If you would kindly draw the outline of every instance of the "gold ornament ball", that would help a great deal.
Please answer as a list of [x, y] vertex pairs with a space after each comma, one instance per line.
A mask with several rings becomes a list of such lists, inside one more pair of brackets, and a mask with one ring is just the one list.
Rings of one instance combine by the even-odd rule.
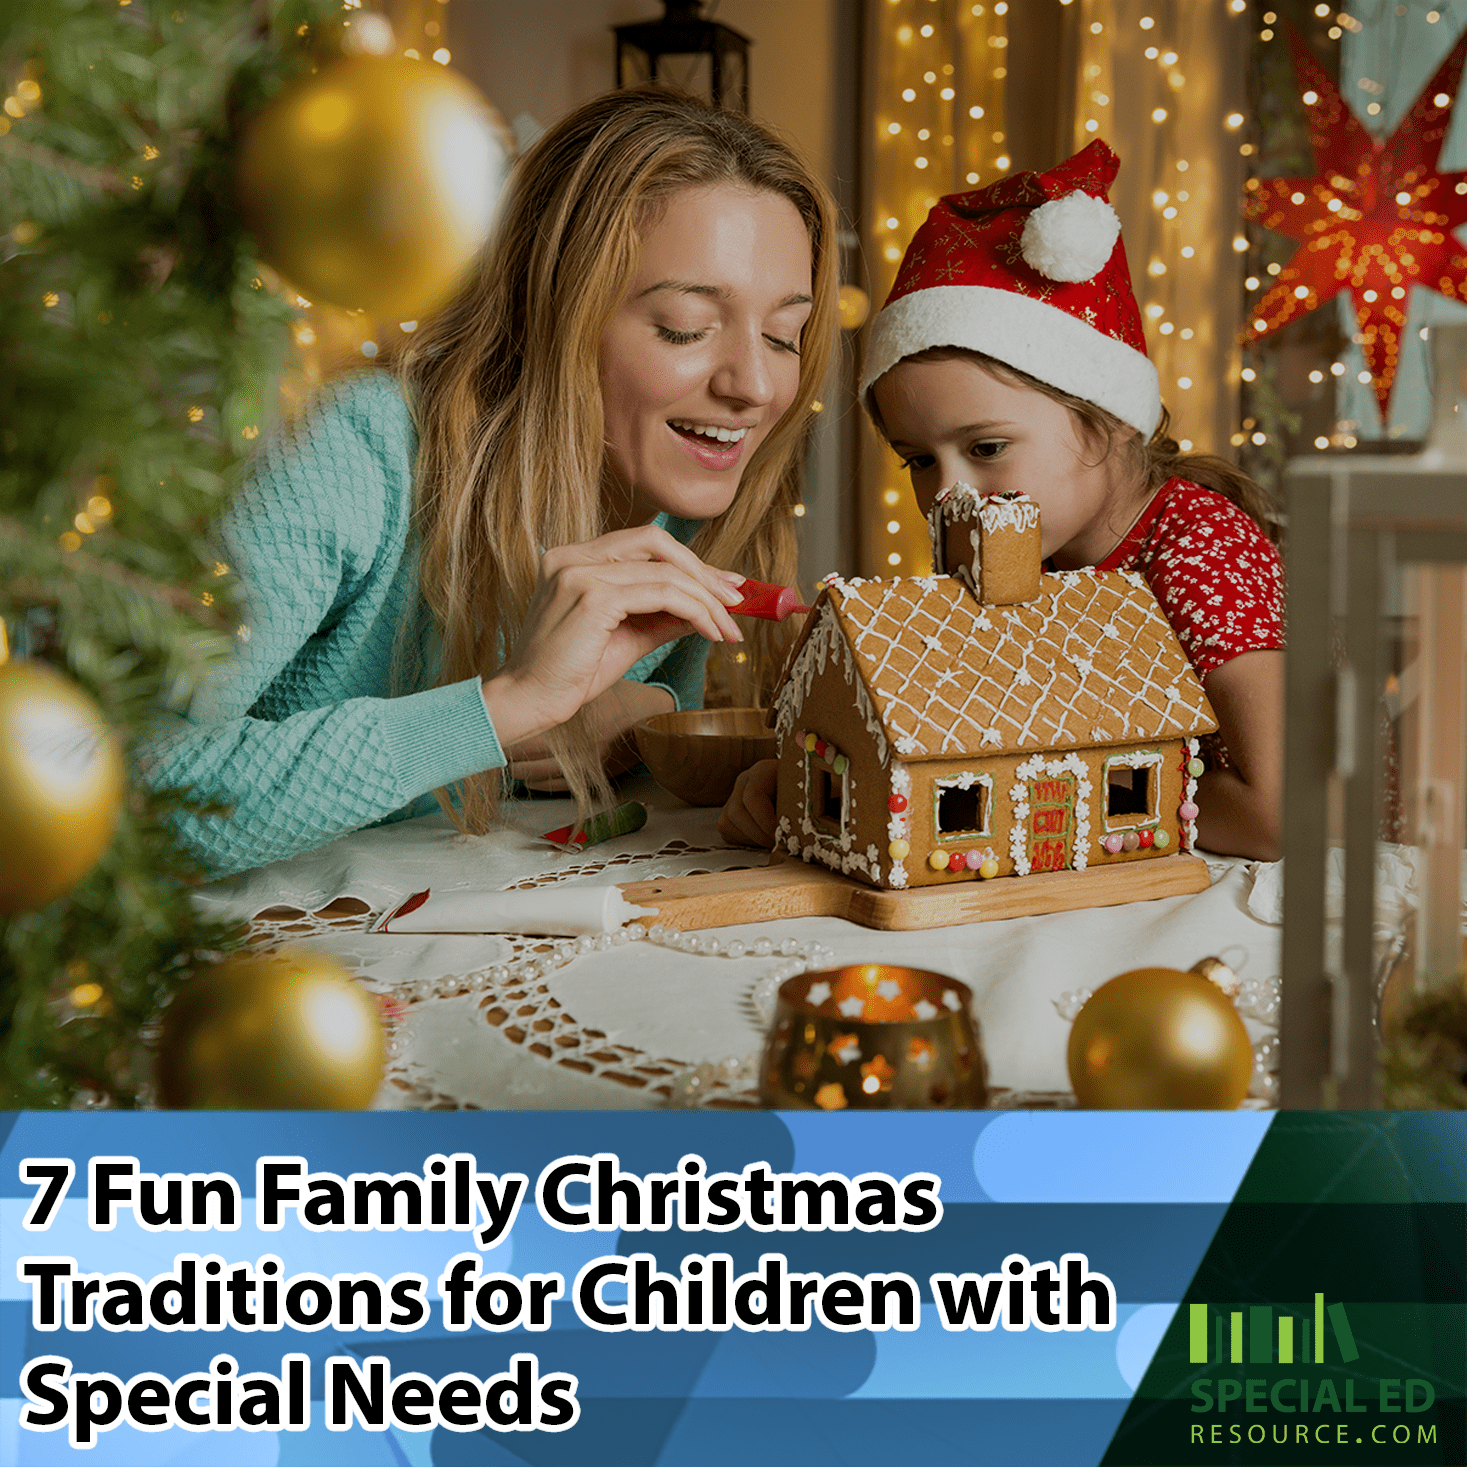
[[1111, 1109], [1235, 1109], [1247, 1094], [1254, 1062], [1247, 1032], [1232, 1002], [1209, 980], [1197, 974], [1162, 968], [1147, 968], [1124, 973], [1099, 987], [1075, 1018], [1068, 1046], [1068, 1066], [1073, 1089], [1081, 1107]]
[[12, 659], [0, 665], [0, 913], [11, 914], [43, 907], [67, 891], [96, 865], [112, 839], [124, 792], [123, 763], [115, 740], [95, 702], [68, 677], [46, 664], [26, 659]]
[[237, 181], [241, 208], [263, 258], [305, 296], [386, 320], [417, 319], [447, 302], [463, 279], [489, 232], [509, 160], [503, 125], [482, 95], [461, 76], [436, 63], [372, 55], [343, 58], [286, 86], [248, 125], [239, 148]]
[[840, 287], [838, 294], [838, 313], [840, 327], [845, 330], [855, 330], [863, 325], [869, 313], [870, 300], [866, 291], [858, 286], [847, 284]]
[[158, 1079], [164, 1102], [171, 1107], [215, 1109], [365, 1109], [381, 1081], [386, 1058], [380, 1010], [374, 998], [328, 955], [301, 948], [288, 948], [265, 954], [249, 952], [234, 955], [187, 980], [166, 1010], [158, 1050]]

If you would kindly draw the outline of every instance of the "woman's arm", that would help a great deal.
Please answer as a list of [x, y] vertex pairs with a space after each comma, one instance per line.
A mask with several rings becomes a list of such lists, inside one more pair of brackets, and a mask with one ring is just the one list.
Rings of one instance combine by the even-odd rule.
[[725, 607], [738, 599], [734, 577], [707, 566], [665, 531], [650, 526], [547, 552], [524, 629], [508, 661], [493, 675], [397, 697], [384, 696], [403, 611], [419, 596], [408, 523], [414, 450], [407, 409], [389, 378], [364, 378], [327, 393], [295, 437], [268, 450], [226, 517], [224, 551], [246, 591], [245, 624], [234, 656], [190, 711], [187, 726], [155, 740], [143, 751], [147, 778], [158, 788], [190, 788], [202, 801], [228, 807], [228, 815], [183, 818], [183, 837], [219, 875], [281, 859], [392, 815], [432, 790], [506, 763], [502, 746], [535, 738], [597, 698], [658, 647], [694, 631], [716, 640], [741, 638]]
[[506, 762], [484, 708], [477, 678], [465, 682], [398, 698], [357, 698], [275, 720], [246, 717], [193, 726], [154, 741], [145, 751], [145, 776], [157, 788], [189, 788], [202, 801], [228, 807], [228, 814], [180, 817], [179, 826], [185, 842], [220, 876], [281, 860], [383, 819], [434, 789]]
[[228, 807], [228, 815], [183, 817], [179, 825], [186, 842], [220, 875], [281, 859], [381, 819], [441, 785], [505, 762], [475, 679], [396, 698], [383, 696], [404, 599], [417, 585], [403, 564], [411, 489], [412, 439], [407, 409], [389, 378], [367, 377], [347, 381], [324, 394], [290, 440], [274, 442], [258, 457], [251, 479], [230, 504], [221, 532], [221, 555], [241, 584], [243, 622], [233, 655], [223, 662], [180, 726], [157, 736], [142, 749], [145, 777], [157, 788], [189, 788], [203, 801]]
[[1204, 688], [1218, 718], [1220, 733], [1232, 767], [1208, 772], [1198, 781], [1197, 845], [1208, 850], [1272, 861], [1281, 855], [1283, 758], [1284, 652], [1272, 650], [1245, 652], [1205, 675]]

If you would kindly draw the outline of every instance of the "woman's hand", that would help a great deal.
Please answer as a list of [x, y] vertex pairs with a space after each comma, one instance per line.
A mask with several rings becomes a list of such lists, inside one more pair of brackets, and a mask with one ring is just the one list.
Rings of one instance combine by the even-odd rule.
[[1281, 855], [1283, 750], [1284, 652], [1257, 651], [1242, 654], [1206, 675], [1203, 685], [1219, 721], [1219, 730], [1232, 767], [1209, 771], [1198, 781], [1197, 845], [1207, 850], [1272, 861]]
[[721, 838], [733, 845], [746, 845], [768, 850], [774, 845], [776, 822], [775, 797], [778, 765], [778, 760], [762, 760], [740, 774], [720, 816], [718, 831]]
[[[587, 705], [605, 771], [609, 778], [623, 773], [640, 762], [633, 734], [636, 724], [657, 714], [673, 711], [676, 705], [669, 691], [623, 678]], [[506, 749], [509, 774], [532, 790], [561, 793], [569, 789], [558, 761], [553, 757], [542, 736], [536, 735]]]
[[590, 542], [558, 548], [545, 553], [522, 632], [504, 668], [483, 683], [484, 702], [503, 748], [518, 745], [568, 720], [577, 710], [609, 689], [642, 657], [667, 642], [696, 631], [711, 641], [742, 641], [742, 635], [726, 608], [738, 601], [742, 576], [710, 567], [663, 529], [646, 526], [610, 533]]

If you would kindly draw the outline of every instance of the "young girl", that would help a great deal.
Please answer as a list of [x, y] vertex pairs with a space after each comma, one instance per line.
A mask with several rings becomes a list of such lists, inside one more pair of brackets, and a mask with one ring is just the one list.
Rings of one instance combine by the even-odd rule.
[[[596, 799], [639, 718], [701, 701], [707, 642], [744, 640], [728, 610], [742, 576], [787, 583], [795, 573], [794, 510], [813, 400], [824, 376], [835, 325], [834, 207], [789, 146], [753, 122], [688, 98], [650, 90], [607, 94], [562, 119], [516, 167], [495, 241], [460, 298], [413, 337], [395, 377], [379, 370], [336, 383], [292, 436], [265, 451], [225, 519], [224, 559], [241, 580], [247, 603], [236, 656], [183, 728], [151, 749], [150, 777], [161, 787], [187, 787], [230, 812], [186, 821], [191, 844], [222, 874], [288, 856], [370, 823], [434, 809], [430, 791], [462, 826], [481, 833], [493, 819], [505, 775]], [[777, 628], [751, 630], [752, 666], [778, 668]]]
[[[1198, 782], [1198, 844], [1214, 851], [1275, 860], [1279, 854], [1282, 771], [1283, 583], [1279, 557], [1267, 534], [1267, 500], [1257, 486], [1220, 458], [1182, 455], [1166, 431], [1155, 368], [1148, 361], [1116, 217], [1105, 198], [1119, 160], [1098, 140], [1046, 174], [1016, 174], [989, 188], [939, 200], [908, 250], [890, 298], [873, 324], [861, 392], [874, 420], [908, 470], [925, 515], [941, 489], [961, 480], [984, 492], [1023, 489], [1041, 506], [1042, 550], [1054, 569], [1136, 570], [1145, 577], [1201, 679], [1221, 727], [1204, 748], [1208, 770]], [[758, 780], [736, 790], [723, 822], [726, 835], [746, 839], [773, 818]]]

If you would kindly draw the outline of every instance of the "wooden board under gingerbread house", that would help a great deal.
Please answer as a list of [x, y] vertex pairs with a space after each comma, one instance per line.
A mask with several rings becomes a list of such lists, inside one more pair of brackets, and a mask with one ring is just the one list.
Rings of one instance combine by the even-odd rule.
[[1195, 838], [1198, 738], [1217, 727], [1200, 682], [1142, 575], [1085, 569], [1041, 576], [1039, 507], [1025, 495], [982, 496], [962, 484], [944, 493], [933, 510], [933, 550], [940, 575], [830, 582], [823, 588], [789, 661], [775, 700], [779, 750], [777, 850], [886, 891], [1009, 880], [1027, 884], [1063, 872], [1075, 887], [1081, 874], [1137, 867], [1137, 900], [1156, 882], [1142, 880], [1138, 870], [1178, 863]]
[[679, 930], [696, 930], [795, 918], [833, 916], [876, 930], [909, 931], [1000, 920], [1194, 894], [1206, 890], [1210, 883], [1206, 864], [1197, 856], [1181, 855], [1162, 862], [1039, 875], [1021, 882], [993, 881], [958, 883], [901, 891], [876, 890], [818, 866], [787, 859], [762, 867], [622, 884], [623, 897], [639, 907], [656, 908], [658, 923]]

